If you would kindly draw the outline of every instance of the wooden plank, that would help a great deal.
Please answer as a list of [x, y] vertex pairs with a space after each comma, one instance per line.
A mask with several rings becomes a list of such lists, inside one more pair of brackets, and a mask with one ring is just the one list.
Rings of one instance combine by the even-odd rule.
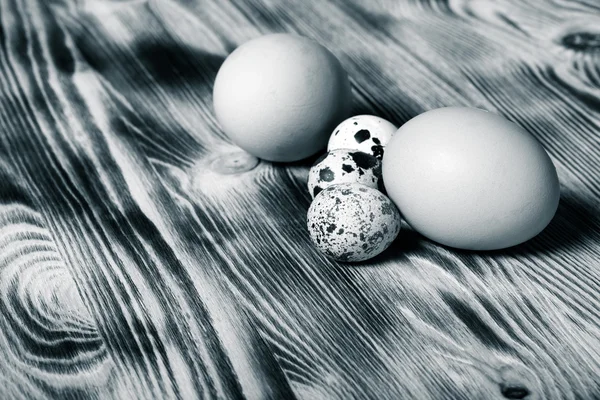
[[[502, 2], [468, 1], [344, 1], [283, 3], [273, 0], [201, 1], [55, 2], [49, 7], [39, 0], [1, 0], [2, 48], [0, 52], [0, 161], [2, 208], [0, 212], [0, 397], [7, 398], [431, 398], [473, 399], [478, 398], [600, 398], [600, 173], [600, 61], [598, 57], [600, 8], [592, 1]], [[525, 127], [543, 143], [557, 165], [563, 197], [555, 220], [538, 238], [512, 249], [494, 252], [463, 252], [437, 246], [405, 228], [393, 248], [373, 261], [358, 266], [333, 263], [313, 250], [304, 228], [310, 198], [305, 188], [308, 163], [287, 165], [262, 162], [244, 173], [223, 176], [209, 167], [217, 157], [235, 157], [235, 149], [220, 131], [211, 111], [212, 82], [222, 60], [235, 46], [262, 33], [296, 32], [319, 40], [337, 55], [352, 76], [356, 113], [373, 112], [400, 124], [424, 110], [447, 105], [470, 105], [494, 110]]]

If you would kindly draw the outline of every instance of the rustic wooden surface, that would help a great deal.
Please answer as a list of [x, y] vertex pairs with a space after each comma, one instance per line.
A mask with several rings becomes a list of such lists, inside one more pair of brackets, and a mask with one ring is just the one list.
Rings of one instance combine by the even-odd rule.
[[[267, 398], [330, 399], [589, 399], [600, 398], [600, 3], [596, 0], [301, 1], [220, 0], [0, 0], [0, 399]], [[462, 252], [437, 246], [405, 228], [391, 250], [363, 265], [342, 265], [326, 260], [311, 247], [305, 228], [307, 162], [290, 165], [263, 163], [243, 174], [219, 175], [209, 164], [230, 161], [235, 148], [226, 141], [213, 116], [211, 90], [216, 71], [228, 53], [244, 41], [268, 32], [294, 32], [318, 39], [339, 57], [352, 77], [356, 113], [374, 113], [400, 124], [422, 111], [447, 105], [468, 105], [494, 110], [525, 127], [542, 142], [557, 166], [563, 198], [554, 221], [538, 238], [516, 248], [488, 253]]]

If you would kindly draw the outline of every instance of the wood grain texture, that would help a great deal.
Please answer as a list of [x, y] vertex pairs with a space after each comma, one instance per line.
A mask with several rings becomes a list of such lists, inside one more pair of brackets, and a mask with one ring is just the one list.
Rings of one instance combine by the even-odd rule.
[[[152, 398], [347, 399], [600, 399], [600, 5], [594, 0], [497, 1], [449, 0], [286, 2], [271, 0], [129, 0], [0, 0], [0, 399]], [[288, 165], [263, 162], [243, 173], [223, 175], [210, 166], [234, 160], [240, 155], [219, 129], [212, 112], [212, 82], [223, 59], [240, 43], [268, 32], [294, 32], [317, 39], [338, 56], [352, 78], [356, 113], [374, 113], [400, 124], [423, 111], [441, 106], [466, 105], [497, 111], [526, 128], [545, 146], [557, 167], [561, 184], [561, 202], [555, 219], [541, 235], [516, 248], [492, 252], [464, 252], [437, 246], [406, 228], [389, 251], [362, 265], [337, 264], [324, 258], [311, 245], [304, 225], [310, 198], [305, 188], [309, 161]]]

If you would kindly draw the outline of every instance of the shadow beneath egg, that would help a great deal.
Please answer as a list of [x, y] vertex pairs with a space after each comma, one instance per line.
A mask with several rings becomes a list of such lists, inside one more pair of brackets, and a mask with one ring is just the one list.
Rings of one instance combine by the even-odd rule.
[[443, 246], [459, 255], [467, 255], [476, 254], [482, 256], [502, 256], [507, 257], [523, 255], [547, 255], [559, 252], [577, 251], [583, 245], [585, 241], [594, 239], [599, 240], [600, 216], [599, 208], [583, 197], [575, 193], [561, 193], [559, 205], [554, 217], [546, 228], [539, 234], [526, 242], [504, 249], [481, 251], [457, 249]]
[[366, 261], [347, 264], [356, 267], [367, 266], [371, 266], [383, 263], [393, 262], [403, 260], [407, 254], [414, 253], [422, 248], [421, 244], [423, 240], [427, 240], [421, 235], [403, 223], [402, 228], [397, 237], [388, 248], [378, 255]]
[[496, 257], [513, 257], [533, 255], [540, 256], [574, 251], [579, 251], [586, 242], [600, 241], [600, 213], [599, 208], [583, 197], [573, 193], [563, 193], [556, 214], [548, 226], [539, 234], [528, 241], [505, 249], [481, 251], [459, 249], [443, 245], [430, 240], [410, 228], [407, 224], [403, 224], [402, 229], [397, 237], [388, 249], [372, 259], [359, 263], [346, 264], [358, 268], [362, 266], [369, 267], [383, 263], [398, 262], [405, 260], [408, 254], [429, 253], [435, 248], [431, 246], [425, 246], [425, 243], [432, 244], [462, 258], [470, 268], [477, 268], [467, 261], [471, 256]]
[[305, 167], [308, 168], [312, 167], [321, 157], [327, 153], [326, 148], [313, 155], [303, 159], [291, 162], [270, 162], [274, 167], [283, 168]]

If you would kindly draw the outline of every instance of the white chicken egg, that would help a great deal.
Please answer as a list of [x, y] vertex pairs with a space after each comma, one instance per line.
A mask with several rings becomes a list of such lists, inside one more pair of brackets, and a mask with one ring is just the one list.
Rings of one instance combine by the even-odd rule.
[[350, 81], [342, 65], [328, 49], [311, 39], [290, 34], [279, 33], [261, 36], [242, 44], [229, 55], [221, 67], [215, 79], [213, 97], [215, 115], [222, 129], [235, 144], [254, 156], [268, 161], [287, 162], [296, 161], [310, 156], [325, 148], [333, 127], [349, 116], [352, 102]]
[[535, 236], [547, 226], [556, 212], [560, 194], [560, 188], [556, 170], [549, 156], [539, 142], [521, 127], [497, 114], [473, 108], [449, 107], [428, 111], [410, 120], [399, 129], [388, 144], [383, 160], [383, 175], [388, 195], [400, 209], [405, 220], [418, 232], [435, 241], [453, 247], [472, 250], [491, 250], [509, 247], [523, 242]]
[[328, 143], [328, 151], [345, 148], [358, 150], [372, 155], [380, 159], [382, 158], [385, 147], [397, 129], [395, 125], [385, 119], [371, 115], [359, 115], [347, 119], [340, 123], [333, 131]]
[[329, 152], [325, 154], [315, 162], [309, 172], [308, 181], [308, 188], [312, 197], [316, 196], [320, 191], [332, 185], [342, 183], [359, 183], [375, 189], [382, 190], [383, 184], [381, 173], [381, 164], [380, 160], [373, 156], [363, 152], [346, 149], [337, 149]]
[[360, 184], [352, 183], [345, 183], [328, 187], [319, 193], [313, 201], [308, 211], [307, 222], [308, 229], [311, 239], [317, 248], [328, 257], [340, 261], [354, 262], [367, 260], [379, 254], [389, 247], [399, 233], [401, 222], [401, 218], [398, 210], [391, 200], [377, 190]]

